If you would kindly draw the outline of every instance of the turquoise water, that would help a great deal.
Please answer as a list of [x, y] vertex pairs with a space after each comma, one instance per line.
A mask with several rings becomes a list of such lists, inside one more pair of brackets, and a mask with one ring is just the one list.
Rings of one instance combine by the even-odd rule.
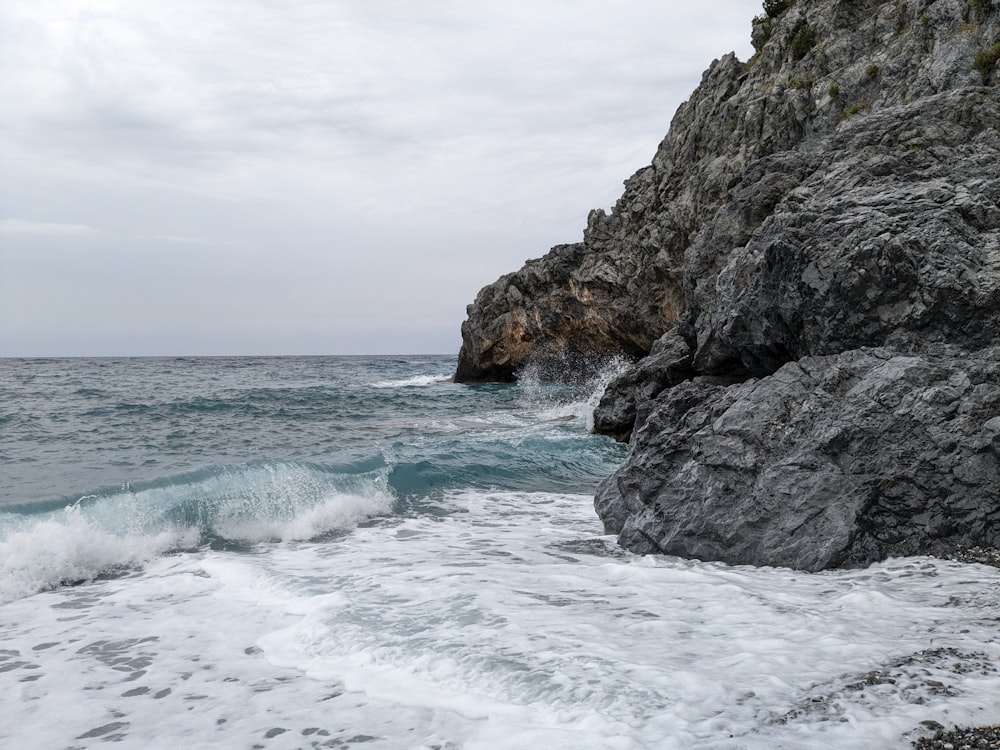
[[457, 385], [449, 382], [455, 358], [431, 356], [0, 360], [0, 713], [0, 746], [23, 748], [156, 747], [367, 748], [906, 748], [919, 722], [1000, 721], [997, 631], [1000, 574], [994, 569], [920, 558], [890, 561], [867, 570], [810, 574], [629, 555], [604, 533], [591, 507], [593, 488], [624, 459], [625, 447], [589, 432], [590, 413], [614, 365], [602, 377], [573, 386], [546, 384], [528, 372], [514, 385]]
[[587, 491], [621, 459], [621, 449], [605, 440], [589, 438], [576, 425], [516, 433], [547, 417], [574, 416], [568, 405], [590, 396], [590, 392], [537, 384], [457, 386], [447, 381], [455, 363], [452, 357], [288, 357], [284, 358], [200, 358], [7, 360], [0, 364], [0, 424], [4, 431], [0, 449], [5, 468], [0, 508], [15, 506], [26, 512], [39, 503], [59, 504], [89, 494], [103, 495], [123, 485], [146, 488], [203, 481], [221, 471], [237, 472], [290, 463], [313, 470], [318, 477], [344, 477], [389, 468], [389, 483], [400, 497], [461, 486]]
[[[100, 530], [133, 537], [146, 536], [160, 549], [166, 532], [184, 546], [239, 544], [323, 534], [340, 527], [310, 527], [305, 515], [343, 496], [389, 499], [389, 515], [432, 510], [444, 492], [455, 489], [559, 491], [588, 493], [623, 457], [621, 446], [586, 434], [587, 402], [596, 383], [574, 389], [526, 380], [520, 384], [458, 386], [448, 380], [456, 362], [450, 357], [291, 357], [283, 358], [192, 358], [8, 360], [0, 367], [3, 482], [0, 492], [0, 523], [19, 530], [68, 507]], [[68, 580], [81, 580], [103, 571], [82, 569], [67, 572]]]

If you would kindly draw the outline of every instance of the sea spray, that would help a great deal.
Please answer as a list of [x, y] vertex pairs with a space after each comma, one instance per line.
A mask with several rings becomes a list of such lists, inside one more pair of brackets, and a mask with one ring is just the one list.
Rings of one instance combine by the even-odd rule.
[[542, 409], [545, 416], [552, 420], [571, 418], [581, 418], [588, 431], [593, 430], [593, 412], [608, 386], [613, 380], [626, 371], [631, 362], [628, 357], [620, 356], [590, 358], [585, 360], [580, 357], [549, 359], [539, 362], [531, 362], [518, 372], [517, 381], [523, 393], [526, 402]]
[[197, 543], [198, 532], [192, 528], [165, 527], [157, 532], [145, 534], [121, 534], [108, 531], [75, 504], [60, 512], [17, 524], [7, 517], [0, 533], [0, 604], [63, 584], [75, 584], [95, 579], [99, 576], [117, 574], [133, 569], [173, 549], [192, 547]]

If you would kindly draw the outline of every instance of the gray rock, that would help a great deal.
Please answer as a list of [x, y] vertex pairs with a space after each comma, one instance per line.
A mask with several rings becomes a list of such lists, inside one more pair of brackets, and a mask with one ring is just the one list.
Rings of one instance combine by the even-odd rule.
[[[800, 0], [778, 18], [754, 23], [759, 52], [745, 64], [730, 54], [713, 63], [688, 102], [681, 106], [650, 164], [631, 177], [610, 215], [599, 209], [590, 213], [582, 243], [559, 247], [482, 290], [468, 310], [456, 380], [507, 379], [533, 358], [562, 353], [646, 355], [659, 337], [674, 327], [696, 347], [694, 367], [703, 373], [766, 374], [799, 357], [868, 345], [918, 347], [927, 339], [981, 346], [997, 322], [997, 280], [1000, 275], [1000, 110], [996, 73], [987, 87], [973, 66], [975, 54], [1000, 41], [1000, 5], [983, 15], [964, 0], [899, 0], [895, 2]], [[815, 44], [803, 52], [794, 43], [804, 28], [811, 30]]]
[[664, 390], [693, 376], [691, 346], [672, 328], [657, 341], [648, 356], [608, 384], [594, 412], [594, 433], [610, 435], [620, 442], [628, 442], [637, 422], [640, 426], [645, 421], [656, 397]]
[[[912, 352], [931, 342], [952, 342], [974, 349], [995, 342], [1000, 325], [1000, 107], [996, 96], [966, 89], [930, 96], [909, 105], [885, 108], [782, 157], [774, 157], [757, 166], [764, 179], [775, 171], [786, 177], [785, 162], [794, 157], [796, 169], [810, 171], [781, 201], [741, 247], [721, 215], [687, 249], [691, 269], [718, 268], [712, 275], [690, 275], [688, 334], [698, 341], [695, 368], [702, 371], [729, 371], [739, 364], [755, 374], [766, 374], [786, 362], [808, 355], [832, 353], [867, 345], [887, 345]], [[757, 201], [758, 176], [755, 169], [732, 190], [737, 203], [723, 214]], [[718, 247], [733, 247], [722, 257]]]
[[742, 564], [782, 566], [810, 570], [866, 564], [892, 555], [932, 554], [965, 547], [1000, 546], [1000, 348], [965, 354], [942, 347], [937, 354], [901, 355], [886, 349], [862, 349], [789, 363], [770, 376], [726, 387], [697, 378], [666, 391], [634, 439], [634, 447], [624, 466], [599, 487], [595, 507], [608, 529], [620, 534], [620, 544], [637, 552], [656, 552]]

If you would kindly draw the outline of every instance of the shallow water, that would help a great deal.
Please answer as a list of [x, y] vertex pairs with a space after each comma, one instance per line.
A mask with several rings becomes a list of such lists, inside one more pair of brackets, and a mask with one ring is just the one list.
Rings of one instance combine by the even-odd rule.
[[459, 386], [444, 381], [455, 360], [426, 357], [179, 360], [71, 360], [0, 363], [4, 512], [0, 524], [0, 745], [15, 747], [118, 747], [607, 748], [907, 748], [919, 722], [974, 723], [1000, 721], [997, 631], [1000, 620], [1000, 570], [922, 558], [889, 561], [869, 569], [812, 574], [629, 555], [604, 535], [592, 507], [592, 487], [623, 459], [623, 447], [587, 432], [587, 417], [599, 384], [580, 390], [538, 384]]

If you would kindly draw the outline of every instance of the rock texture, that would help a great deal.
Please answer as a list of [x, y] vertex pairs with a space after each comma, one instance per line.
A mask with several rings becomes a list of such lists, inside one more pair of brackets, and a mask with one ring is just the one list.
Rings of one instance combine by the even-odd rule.
[[[523, 268], [482, 289], [473, 305], [468, 306], [468, 318], [462, 326], [463, 341], [455, 378], [459, 383], [486, 380], [513, 380], [517, 372], [530, 362], [578, 357], [596, 358], [611, 355], [646, 355], [657, 337], [680, 315], [662, 300], [680, 295], [678, 278], [669, 290], [649, 264], [626, 253], [599, 253], [586, 242], [555, 247], [543, 259], [528, 261]], [[635, 295], [629, 304], [621, 304], [621, 295]]]
[[789, 363], [770, 376], [727, 387], [697, 378], [668, 390], [636, 435], [631, 459], [599, 488], [596, 505], [607, 526], [627, 548], [736, 563], [761, 563], [810, 570], [869, 563], [891, 555], [944, 552], [959, 546], [1000, 546], [1000, 348], [970, 354], [900, 355], [886, 349], [864, 349]]
[[[464, 326], [457, 380], [508, 378], [532, 357], [567, 349], [593, 353], [647, 354], [658, 337], [676, 325], [695, 348], [695, 364], [704, 372], [745, 370], [762, 375], [797, 357], [864, 345], [901, 344], [932, 338], [976, 342], [984, 325], [995, 325], [1000, 244], [1000, 144], [997, 69], [984, 81], [973, 60], [1000, 40], [1000, 9], [978, 0], [799, 0], [777, 18], [757, 19], [753, 30], [760, 52], [747, 64], [730, 55], [714, 62], [689, 101], [680, 107], [650, 166], [632, 176], [612, 212], [592, 211], [582, 243], [562, 246], [480, 291]], [[980, 311], [982, 319], [970, 324], [968, 310]], [[795, 43], [806, 31], [812, 46]]]
[[656, 396], [665, 390], [686, 380], [694, 375], [691, 349], [675, 329], [671, 329], [654, 344], [650, 354], [615, 380], [613, 387], [607, 388], [594, 414], [594, 432], [610, 435], [623, 442], [628, 442], [634, 423], [643, 424]]
[[[591, 356], [621, 353], [638, 358], [637, 364], [609, 386], [595, 414], [595, 430], [635, 444], [623, 472], [602, 489], [597, 510], [628, 547], [763, 564], [793, 564], [807, 568], [857, 563], [895, 552], [930, 551], [983, 539], [968, 514], [954, 513], [971, 531], [953, 533], [942, 523], [914, 521], [905, 545], [889, 532], [868, 537], [862, 526], [889, 520], [864, 509], [882, 502], [832, 494], [819, 473], [770, 462], [767, 450], [811, 456], [825, 430], [839, 431], [861, 404], [826, 411], [831, 420], [796, 432], [773, 409], [760, 411], [758, 432], [789, 428], [795, 439], [758, 453], [750, 441], [730, 441], [730, 464], [748, 467], [707, 503], [682, 503], [684, 474], [674, 471], [675, 442], [650, 439], [650, 420], [673, 424], [671, 414], [727, 411], [772, 391], [775, 398], [797, 398], [825, 377], [816, 367], [862, 370], [863, 347], [881, 347], [879, 357], [911, 356], [931, 367], [957, 373], [964, 361], [957, 351], [986, 351], [1000, 343], [1000, 66], [988, 62], [1000, 53], [1000, 3], [989, 0], [799, 0], [765, 4], [772, 14], [754, 19], [752, 35], [757, 54], [746, 64], [729, 55], [713, 63], [688, 102], [681, 106], [649, 166], [632, 175], [612, 212], [591, 211], [582, 243], [560, 247], [482, 290], [468, 312], [456, 380], [509, 379], [528, 362], [569, 353]], [[914, 508], [970, 502], [960, 470], [930, 459], [945, 448], [930, 442], [918, 452], [931, 473], [907, 485], [912, 519], [946, 517]], [[904, 458], [872, 445], [844, 477], [902, 477]], [[1000, 413], [995, 402], [961, 393], [954, 408], [985, 423]], [[1000, 504], [1000, 485], [978, 483], [979, 501], [987, 516]], [[888, 412], [871, 412], [871, 435], [902, 429]], [[813, 556], [781, 544], [779, 535], [799, 536], [812, 532]], [[790, 520], [799, 504], [817, 511], [816, 522], [797, 526]], [[784, 501], [760, 499], [768, 484], [782, 487]], [[901, 378], [892, 388], [921, 390], [924, 381]], [[988, 469], [996, 471], [996, 452], [975, 453]], [[728, 515], [742, 542], [716, 525]], [[663, 482], [638, 481], [638, 467]], [[853, 541], [830, 541], [835, 526]], [[749, 526], [740, 519], [755, 512], [761, 517]]]

